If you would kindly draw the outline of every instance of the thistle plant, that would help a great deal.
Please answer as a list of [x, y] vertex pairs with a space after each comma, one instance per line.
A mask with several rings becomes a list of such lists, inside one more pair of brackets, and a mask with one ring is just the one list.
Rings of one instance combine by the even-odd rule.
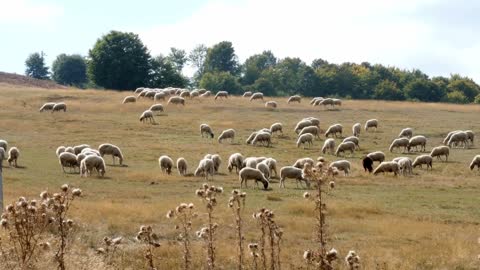
[[103, 256], [105, 261], [107, 265], [113, 265], [115, 255], [121, 243], [122, 243], [123, 237], [109, 238], [111, 237], [104, 237], [103, 240], [103, 247], [101, 247], [96, 250], [98, 254], [104, 255]]
[[263, 269], [267, 269], [267, 259], [265, 254], [266, 246], [266, 239], [269, 243], [270, 259], [270, 270], [281, 269], [280, 254], [280, 245], [283, 234], [283, 232], [280, 228], [276, 223], [274, 219], [275, 215], [271, 210], [265, 208], [261, 208], [260, 211], [254, 214], [253, 217], [258, 220], [258, 223], [261, 229], [260, 246], [260, 251], [259, 255], [262, 260]]
[[154, 250], [159, 247], [160, 247], [159, 238], [157, 234], [153, 232], [152, 226], [148, 226], [142, 225], [140, 228], [139, 232], [137, 233], [136, 240], [142, 244], [144, 245], [144, 257], [146, 260], [147, 266], [149, 270], [156, 270], [157, 268], [155, 267], [154, 260]]
[[258, 269], [258, 265], [257, 258], [260, 256], [258, 252], [258, 243], [251, 243], [248, 245], [249, 251], [250, 249], [250, 254], [252, 257], [252, 267], [254, 270]]
[[235, 218], [235, 227], [237, 236], [238, 246], [238, 269], [241, 270], [243, 269], [244, 259], [244, 254], [243, 239], [244, 237], [242, 231], [242, 217], [241, 215], [242, 211], [242, 207], [245, 208], [245, 203], [246, 193], [235, 189], [232, 191], [232, 195], [229, 200], [228, 206], [231, 208]]
[[166, 217], [170, 219], [174, 218], [177, 222], [174, 229], [179, 230], [178, 238], [183, 244], [183, 257], [184, 269], [190, 269], [191, 263], [191, 257], [190, 236], [192, 228], [192, 219], [198, 215], [194, 211], [194, 203], [185, 204], [187, 203], [182, 203], [173, 210], [168, 211]]
[[349, 270], [355, 270], [360, 269], [360, 258], [356, 253], [355, 251], [351, 250], [347, 255], [345, 259], [346, 262]]
[[208, 184], [204, 183], [202, 187], [196, 191], [196, 195], [201, 198], [206, 206], [207, 214], [208, 218], [207, 225], [196, 232], [197, 236], [205, 241], [206, 245], [207, 253], [207, 269], [215, 269], [215, 252], [214, 237], [218, 224], [213, 222], [213, 212], [215, 207], [217, 203], [216, 195], [224, 192], [222, 187], [209, 186]]

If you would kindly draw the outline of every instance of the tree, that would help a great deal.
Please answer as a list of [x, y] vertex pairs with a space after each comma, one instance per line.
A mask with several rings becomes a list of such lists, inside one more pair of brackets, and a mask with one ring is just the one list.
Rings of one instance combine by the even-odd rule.
[[479, 104], [480, 104], [480, 94], [476, 96], [474, 100], [474, 103]]
[[176, 87], [182, 87], [180, 88], [186, 87], [187, 83], [187, 79], [173, 66], [172, 62], [162, 55], [159, 55], [152, 60], [152, 70], [149, 83], [147, 85], [151, 87], [157, 88]]
[[480, 87], [474, 82], [470, 79], [466, 78], [460, 78], [452, 76], [452, 78], [447, 86], [447, 90], [449, 93], [452, 92], [458, 91], [462, 93], [467, 98], [468, 102], [472, 102], [479, 93], [480, 95]]
[[383, 81], [376, 85], [374, 92], [374, 96], [376, 99], [391, 100], [403, 100], [404, 96], [402, 92], [398, 89], [397, 84], [393, 82], [388, 80], [383, 80]]
[[326, 66], [329, 65], [328, 61], [325, 60], [320, 58], [317, 58], [312, 61], [311, 67], [314, 69], [318, 69]]
[[152, 64], [151, 57], [147, 49], [137, 35], [133, 33], [120, 32], [116, 31], [112, 31], [97, 40], [94, 46], [89, 52], [89, 58], [87, 70], [91, 81], [100, 86], [111, 89], [127, 90], [148, 84]]
[[238, 82], [236, 77], [231, 74], [227, 72], [208, 72], [203, 75], [200, 83], [200, 87], [211, 90], [216, 92], [221, 91], [227, 91], [231, 94], [241, 94], [243, 91], [240, 84]]
[[52, 77], [57, 83], [65, 85], [71, 85], [80, 86], [87, 82], [86, 67], [86, 61], [82, 56], [78, 55], [73, 55], [59, 54], [52, 64]]
[[208, 49], [205, 45], [201, 44], [199, 44], [190, 52], [188, 56], [188, 60], [190, 61], [190, 65], [197, 69], [193, 77], [195, 85], [196, 84], [198, 84], [204, 72], [204, 64]]
[[180, 72], [182, 71], [184, 66], [188, 59], [185, 50], [179, 49], [172, 47], [171, 49], [170, 47], [170, 52], [168, 56], [167, 57], [168, 59], [179, 73]]
[[224, 41], [219, 43], [208, 49], [205, 60], [204, 65], [204, 72], [227, 72], [234, 75], [237, 75], [239, 71], [239, 66], [237, 58], [232, 43], [228, 41]]
[[411, 99], [416, 100], [430, 102], [438, 102], [444, 98], [445, 94], [436, 84], [429, 80], [425, 79], [418, 78], [409, 83], [405, 87], [405, 92], [407, 96]]
[[463, 92], [456, 90], [455, 91], [447, 93], [447, 99], [446, 97], [447, 102], [464, 104], [469, 102], [468, 98], [465, 96]]
[[243, 71], [244, 73], [242, 79], [242, 84], [247, 85], [251, 85], [260, 77], [262, 72], [267, 69], [275, 66], [277, 62], [276, 58], [271, 51], [265, 51], [261, 54], [257, 54], [250, 57], [246, 60], [243, 66]]
[[25, 72], [26, 76], [38, 79], [44, 80], [49, 78], [49, 73], [48, 68], [45, 64], [44, 53], [42, 52], [40, 53], [36, 52], [29, 55], [25, 62], [26, 67], [26, 71]]

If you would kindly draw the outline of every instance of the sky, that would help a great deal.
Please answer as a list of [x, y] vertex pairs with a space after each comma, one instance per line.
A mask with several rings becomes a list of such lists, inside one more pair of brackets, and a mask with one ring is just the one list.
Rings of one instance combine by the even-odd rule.
[[[475, 30], [480, 29], [480, 1], [474, 0], [298, 0], [291, 1], [275, 0], [183, 0], [179, 1], [149, 0], [126, 1], [122, 0], [0, 0], [0, 71], [23, 74], [25, 69], [24, 62], [30, 53], [41, 51], [45, 53], [48, 66], [60, 53], [88, 55], [88, 50], [92, 48], [98, 38], [112, 30], [125, 31], [137, 33], [153, 55], [168, 54], [170, 47], [190, 50], [200, 43], [209, 46], [225, 40], [231, 41], [240, 60], [244, 61], [249, 56], [270, 49], [278, 58], [299, 57], [308, 64], [315, 58], [321, 58], [333, 63], [352, 62], [360, 63], [365, 61], [408, 69], [418, 68], [431, 76], [448, 76], [454, 72], [480, 81], [480, 73], [478, 68], [480, 61], [480, 35]], [[187, 67], [183, 72], [191, 76], [192, 69]]]

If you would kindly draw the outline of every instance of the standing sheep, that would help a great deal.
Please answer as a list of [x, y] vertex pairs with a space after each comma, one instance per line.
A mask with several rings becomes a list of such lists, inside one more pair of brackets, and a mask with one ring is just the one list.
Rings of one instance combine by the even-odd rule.
[[443, 144], [446, 145], [447, 145], [448, 142], [452, 135], [458, 132], [461, 132], [461, 130], [454, 130], [456, 131], [452, 131], [447, 134], [443, 141]]
[[266, 145], [268, 148], [271, 144], [271, 134], [268, 132], [258, 132], [255, 136], [251, 143], [251, 144], [255, 146], [257, 142], [266, 143]]
[[77, 156], [71, 153], [67, 152], [62, 152], [64, 153], [60, 153], [58, 157], [59, 158], [59, 162], [62, 167], [63, 172], [65, 173], [65, 167], [68, 167], [75, 170], [76, 167], [79, 167], [79, 163], [77, 159]]
[[273, 124], [272, 124], [270, 128], [270, 133], [271, 131], [272, 135], [277, 132], [280, 132], [283, 136], [283, 125], [280, 123], [275, 123]]
[[11, 147], [8, 153], [9, 156], [7, 162], [8, 160], [9, 166], [13, 166], [12, 165], [13, 162], [14, 166], [13, 164], [14, 167], [18, 167], [17, 161], [19, 156], [20, 156], [20, 151], [15, 147]]
[[55, 103], [49, 103], [51, 102], [43, 104], [39, 110], [39, 112], [47, 111], [52, 110], [55, 105]]
[[159, 161], [159, 165], [161, 169], [162, 172], [166, 172], [169, 176], [170, 175], [172, 170], [173, 164], [173, 160], [169, 157], [165, 155], [161, 156], [160, 156], [158, 160]]
[[353, 142], [356, 146], [357, 149], [360, 149], [359, 144], [359, 138], [355, 136], [350, 136], [346, 138], [342, 141], [345, 142]]
[[259, 92], [257, 92], [253, 94], [250, 97], [250, 101], [257, 100], [258, 100], [258, 99], [263, 101], [263, 93]]
[[82, 152], [82, 150], [86, 148], [90, 148], [90, 145], [84, 144], [80, 144], [82, 145], [78, 145], [73, 147], [74, 153], [76, 155]]
[[253, 168], [256, 168], [256, 166], [258, 162], [257, 163], [257, 158], [255, 157], [248, 157], [244, 159], [242, 165], [243, 169], [245, 167]]
[[241, 96], [244, 97], [251, 97], [252, 96], [252, 92], [251, 91], [248, 91], [244, 92], [245, 93]]
[[296, 161], [292, 166], [300, 169], [304, 168], [305, 164], [310, 164], [312, 167], [314, 164], [314, 160], [310, 158], [306, 157], [308, 158], [303, 158], [296, 160]]
[[81, 161], [80, 166], [80, 176], [83, 177], [88, 177], [92, 172], [94, 168], [97, 171], [98, 175], [102, 177], [104, 176], [106, 172], [106, 168], [104, 160], [100, 157], [95, 155], [91, 155], [86, 157]]
[[277, 102], [273, 101], [267, 101], [265, 104], [265, 108], [270, 108], [274, 109], [278, 107], [278, 106]]
[[305, 146], [308, 142], [309, 147], [313, 145], [313, 140], [314, 138], [312, 134], [308, 133], [300, 136], [299, 137], [296, 143], [298, 149], [301, 145], [303, 145], [305, 150], [306, 147]]
[[418, 150], [417, 147], [420, 146], [421, 146], [421, 151], [425, 151], [427, 141], [426, 137], [421, 135], [419, 135], [412, 137], [409, 141], [409, 143], [407, 147], [408, 153], [414, 146], [416, 150]]
[[181, 157], [177, 159], [177, 168], [178, 172], [181, 176], [185, 176], [187, 173], [187, 161], [182, 157]]
[[153, 112], [151, 110], [147, 110], [145, 111], [141, 114], [140, 119], [139, 117], [140, 122], [146, 123], [148, 119], [152, 124], [155, 123], [155, 120], [153, 116]]
[[409, 139], [404, 137], [400, 137], [402, 138], [398, 138], [393, 141], [390, 146], [389, 149], [390, 152], [393, 152], [394, 149], [397, 148], [403, 147], [403, 151], [401, 152], [405, 152], [409, 144]]
[[400, 173], [404, 176], [413, 175], [413, 162], [410, 158], [406, 157], [405, 157], [394, 158], [393, 162], [395, 162], [399, 164], [399, 169]]
[[320, 129], [316, 126], [307, 126], [309, 127], [305, 127], [299, 132], [298, 136], [300, 136], [308, 133], [313, 135], [318, 138], [320, 138], [319, 133], [320, 135]]
[[330, 138], [326, 139], [322, 148], [322, 153], [325, 154], [327, 153], [327, 151], [331, 154], [333, 154], [335, 150], [335, 140], [333, 138]]
[[271, 178], [274, 172], [276, 178], [278, 176], [277, 171], [277, 161], [275, 159], [271, 158], [268, 158], [263, 161], [260, 162], [267, 164], [266, 165], [269, 167], [270, 173]]
[[56, 149], [56, 153], [55, 151], [57, 157], [59, 157], [60, 154], [64, 152], [65, 152], [66, 147], [64, 146], [60, 146]]
[[222, 131], [222, 132], [218, 138], [218, 142], [221, 143], [222, 143], [222, 141], [226, 139], [230, 139], [232, 144], [234, 142], [235, 132], [235, 130], [233, 129], [229, 129]]
[[463, 147], [466, 148], [468, 147], [468, 137], [467, 133], [463, 131], [459, 131], [451, 135], [450, 139], [448, 141], [447, 145], [450, 147], [452, 147], [453, 143], [454, 145], [463, 144]]
[[469, 166], [469, 167], [472, 171], [476, 165], [479, 171], [480, 169], [480, 155], [476, 155], [472, 160], [472, 161]]
[[209, 175], [211, 176], [211, 180], [213, 180], [214, 170], [214, 163], [211, 159], [205, 158], [200, 161], [198, 166], [194, 173], [195, 176], [200, 176], [203, 172], [206, 181], [208, 181], [208, 177]]
[[352, 130], [353, 136], [358, 137], [359, 137], [361, 130], [361, 124], [359, 123], [357, 123], [352, 126]]
[[372, 173], [373, 169], [373, 161], [370, 157], [366, 156], [362, 159], [362, 164], [365, 172], [368, 171], [370, 173]]
[[413, 129], [408, 127], [409, 128], [406, 128], [402, 129], [398, 136], [399, 138], [404, 137], [408, 138], [410, 139], [413, 135]]
[[308, 119], [301, 119], [303, 120], [299, 121], [294, 129], [294, 132], [298, 134], [304, 127], [313, 126], [314, 126], [313, 122]]
[[378, 127], [378, 120], [376, 119], [369, 119], [371, 120], [367, 120], [365, 124], [365, 131], [368, 131], [369, 128], [373, 128], [374, 127], [376, 131]]
[[399, 164], [395, 162], [391, 161], [387, 161], [385, 162], [381, 162], [375, 169], [373, 173], [375, 175], [381, 173], [385, 174], [387, 172], [393, 172], [396, 177], [398, 175], [400, 171]]
[[235, 167], [236, 172], [237, 172], [243, 168], [243, 164], [244, 158], [242, 154], [240, 153], [235, 153], [231, 155], [228, 160], [228, 165], [227, 167], [230, 173], [231, 173], [234, 167]]
[[136, 101], [136, 97], [134, 96], [128, 96], [126, 97], [125, 97], [122, 103], [122, 104], [131, 103], [135, 103]]
[[296, 95], [289, 97], [289, 99], [287, 100], [287, 104], [289, 104], [293, 102], [301, 103], [301, 96], [297, 95]]
[[469, 142], [470, 140], [471, 145], [475, 144], [474, 143], [474, 139], [475, 135], [473, 131], [471, 130], [468, 130], [464, 131], [467, 135]]
[[428, 169], [428, 168], [433, 169], [432, 162], [433, 164], [433, 158], [429, 155], [421, 155], [417, 157], [416, 157], [412, 165], [413, 167], [414, 168], [418, 166], [420, 166], [422, 169], [422, 165], [425, 164], [427, 165], [427, 171]]
[[62, 111], [62, 109], [65, 113], [67, 108], [65, 103], [58, 103], [54, 105], [52, 109], [52, 113], [58, 111]]
[[253, 140], [258, 133], [257, 131], [253, 132], [249, 135], [249, 136], [246, 141], [246, 144], [251, 144]]
[[174, 105], [181, 105], [185, 106], [185, 99], [181, 97], [177, 96], [173, 96], [175, 97], [170, 97], [170, 98], [167, 103], [167, 105], [173, 104]]
[[303, 181], [305, 182], [307, 187], [311, 186], [309, 180], [304, 177], [303, 170], [292, 166], [285, 166], [280, 169], [280, 185], [279, 183], [280, 188], [285, 188], [285, 179], [289, 178], [291, 179], [295, 179], [297, 187], [299, 182]]
[[214, 100], [216, 100], [218, 98], [228, 98], [228, 92], [226, 91], [218, 91], [216, 95], [215, 96]]
[[105, 144], [101, 144], [98, 149], [98, 151], [103, 159], [104, 155], [111, 155], [112, 157], [113, 164], [115, 165], [115, 157], [119, 159], [119, 164], [122, 165], [123, 161], [123, 155], [119, 147], [112, 144], [106, 143]]
[[333, 136], [337, 137], [337, 133], [339, 133], [341, 137], [342, 136], [343, 126], [340, 124], [334, 124], [329, 127], [325, 133], [325, 137], [329, 137], [329, 135], [335, 135]]
[[159, 104], [153, 104], [149, 109], [150, 111], [158, 113], [156, 114], [159, 115], [159, 112], [164, 112], [164, 108], [162, 104], [158, 103]]
[[209, 137], [213, 139], [214, 138], [214, 134], [212, 129], [211, 128], [208, 124], [201, 124], [200, 126], [200, 130], [202, 138], [203, 138], [206, 133], [207, 138]]
[[335, 153], [336, 156], [339, 156], [340, 153], [343, 153], [345, 156], [345, 153], [347, 150], [351, 152], [352, 156], [353, 155], [356, 147], [355, 143], [354, 143], [350, 141], [346, 141], [348, 142], [343, 142], [340, 144], [339, 144]]
[[156, 93], [154, 97], [154, 101], [158, 101], [161, 100], [165, 101], [165, 99], [167, 95], [165, 92], [158, 92], [160, 93]]
[[268, 181], [262, 173], [261, 171], [255, 168], [247, 168], [249, 167], [241, 169], [239, 173], [240, 188], [242, 188], [244, 182], [245, 182], [245, 186], [247, 189], [247, 180], [251, 179], [254, 180], [257, 185], [257, 182], [262, 182], [265, 190], [268, 188], [269, 183]]
[[373, 162], [374, 161], [379, 161], [377, 162], [382, 163], [385, 159], [385, 154], [383, 152], [379, 151], [374, 151], [376, 152], [372, 152], [368, 154], [367, 153], [367, 157], [371, 158]]
[[448, 162], [448, 158], [450, 151], [450, 150], [449, 146], [440, 146], [433, 148], [430, 154], [431, 158], [436, 157], [441, 160], [441, 156], [445, 156], [447, 162]]
[[270, 178], [270, 170], [267, 164], [263, 162], [261, 162], [257, 164], [256, 169], [262, 172], [262, 173], [267, 180], [271, 179]]
[[329, 167], [331, 168], [335, 168], [339, 170], [339, 171], [343, 171], [345, 176], [348, 176], [350, 171], [351, 165], [349, 161], [347, 160], [337, 160], [339, 161], [335, 161], [331, 163], [330, 163]]

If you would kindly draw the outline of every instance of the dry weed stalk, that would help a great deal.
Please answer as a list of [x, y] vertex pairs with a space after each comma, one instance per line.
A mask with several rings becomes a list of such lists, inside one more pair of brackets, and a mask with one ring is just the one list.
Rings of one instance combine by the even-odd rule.
[[235, 189], [232, 192], [232, 196], [229, 200], [228, 206], [232, 209], [235, 219], [236, 230], [238, 243], [238, 269], [241, 270], [243, 269], [244, 259], [243, 237], [244, 238], [242, 231], [242, 216], [241, 218], [242, 207], [245, 208], [245, 203], [246, 193]]
[[103, 256], [105, 261], [107, 265], [113, 265], [116, 252], [118, 249], [123, 239], [123, 237], [109, 238], [111, 237], [104, 237], [103, 239], [103, 243], [104, 247], [101, 247], [96, 250], [98, 254], [104, 255]]
[[153, 232], [152, 226], [148, 226], [142, 225], [140, 228], [139, 232], [137, 233], [136, 240], [145, 245], [144, 256], [147, 262], [148, 268], [150, 270], [156, 270], [157, 268], [155, 267], [154, 260], [153, 252], [156, 248], [160, 247], [159, 238], [157, 234]]
[[257, 258], [260, 256], [257, 251], [258, 251], [258, 243], [250, 243], [248, 246], [250, 253], [252, 257], [252, 265], [254, 270], [257, 270], [258, 268]]
[[174, 209], [169, 211], [166, 216], [168, 218], [175, 218], [179, 223], [175, 225], [175, 229], [180, 230], [178, 236], [179, 240], [183, 243], [183, 249], [184, 269], [190, 269], [191, 261], [191, 255], [190, 238], [189, 236], [191, 232], [192, 228], [192, 219], [198, 215], [193, 211], [194, 207], [194, 203], [185, 204], [187, 203], [182, 203]]
[[213, 222], [213, 212], [214, 208], [217, 204], [216, 195], [224, 192], [222, 187], [209, 186], [208, 184], [204, 183], [202, 187], [196, 191], [196, 195], [201, 198], [204, 203], [206, 204], [206, 208], [208, 217], [208, 225], [196, 232], [197, 236], [202, 239], [206, 242], [207, 250], [207, 269], [215, 269], [215, 254], [214, 235], [217, 228], [219, 225]]
[[266, 237], [269, 241], [270, 255], [270, 270], [281, 269], [280, 254], [280, 245], [283, 234], [283, 231], [279, 228], [274, 219], [275, 216], [272, 210], [267, 209], [263, 208], [260, 211], [254, 214], [253, 217], [258, 220], [258, 224], [260, 225], [262, 233], [260, 239], [260, 256], [262, 260], [263, 269], [267, 269], [267, 259], [265, 254], [266, 246]]

